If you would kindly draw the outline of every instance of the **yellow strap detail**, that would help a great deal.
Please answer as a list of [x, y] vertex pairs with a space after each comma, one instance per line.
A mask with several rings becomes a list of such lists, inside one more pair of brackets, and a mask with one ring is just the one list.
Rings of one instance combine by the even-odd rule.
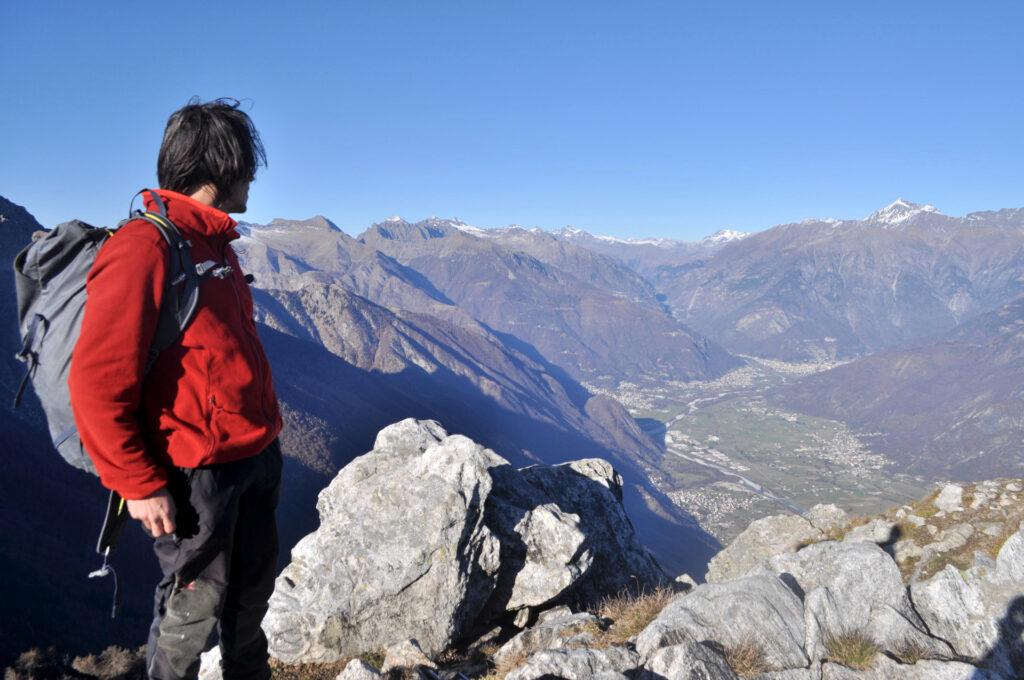
[[170, 224], [166, 219], [159, 215], [149, 212], [145, 212], [144, 215], [162, 224], [165, 228], [170, 229], [172, 228]]

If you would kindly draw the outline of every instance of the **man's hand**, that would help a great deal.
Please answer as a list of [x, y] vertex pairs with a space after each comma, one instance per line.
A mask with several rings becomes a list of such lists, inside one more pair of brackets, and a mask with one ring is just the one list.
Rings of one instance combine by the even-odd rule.
[[171, 534], [175, 529], [175, 522], [176, 508], [173, 500], [165, 487], [146, 498], [138, 500], [127, 500], [128, 511], [131, 517], [140, 521], [146, 530], [155, 538], [165, 534]]

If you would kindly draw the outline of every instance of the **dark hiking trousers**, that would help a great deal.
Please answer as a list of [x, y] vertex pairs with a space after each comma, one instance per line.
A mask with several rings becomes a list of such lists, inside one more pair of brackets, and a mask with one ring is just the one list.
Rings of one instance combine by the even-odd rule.
[[191, 468], [172, 468], [167, 486], [176, 504], [176, 533], [156, 538], [154, 547], [164, 577], [156, 588], [154, 617], [147, 646], [148, 677], [160, 680], [198, 677], [200, 653], [209, 647], [219, 629], [224, 680], [269, 680], [267, 642], [261, 626], [274, 585], [278, 547], [275, 511], [279, 495], [282, 461], [280, 443], [276, 440], [258, 455], [234, 462]]

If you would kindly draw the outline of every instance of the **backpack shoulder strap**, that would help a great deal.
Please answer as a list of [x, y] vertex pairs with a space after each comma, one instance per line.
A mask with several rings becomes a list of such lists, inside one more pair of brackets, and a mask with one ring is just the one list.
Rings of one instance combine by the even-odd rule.
[[168, 272], [165, 282], [163, 301], [156, 333], [147, 358], [145, 373], [150, 370], [159, 353], [174, 343], [194, 316], [198, 303], [200, 277], [193, 263], [191, 255], [191, 244], [169, 218], [164, 203], [157, 193], [151, 190], [142, 190], [147, 192], [157, 207], [157, 212], [145, 211], [134, 211], [129, 219], [142, 219], [153, 225], [168, 245]]

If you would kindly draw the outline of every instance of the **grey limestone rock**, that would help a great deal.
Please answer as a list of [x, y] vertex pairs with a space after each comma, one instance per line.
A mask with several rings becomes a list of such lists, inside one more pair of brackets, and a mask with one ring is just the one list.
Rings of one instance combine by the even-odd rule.
[[892, 522], [882, 519], [875, 519], [865, 524], [851, 529], [843, 538], [843, 542], [868, 542], [878, 544], [887, 544], [893, 541], [896, 525]]
[[493, 485], [488, 469], [504, 462], [496, 454], [459, 435], [448, 436], [435, 422], [407, 419], [381, 430], [372, 451], [351, 461], [319, 496], [320, 528], [299, 541], [292, 551], [292, 561], [278, 578], [264, 625], [272, 655], [286, 663], [331, 661], [388, 646], [415, 637], [427, 654], [437, 654], [466, 629], [491, 596], [498, 573], [500, 544], [484, 520], [484, 507]]
[[861, 671], [854, 670], [835, 663], [827, 663], [822, 666], [822, 680], [1008, 680], [967, 663], [952, 661], [925, 660], [912, 664], [900, 664], [880, 654], [874, 661], [871, 668]]
[[1024, 576], [1021, 572], [1021, 551], [1024, 546], [1024, 526], [1002, 546], [993, 567], [980, 564], [962, 572], [950, 565], [926, 581], [911, 583], [911, 596], [915, 606], [933, 634], [947, 640], [957, 653], [1007, 677], [1024, 677]]
[[809, 660], [803, 649], [803, 608], [797, 596], [777, 577], [767, 574], [757, 574], [726, 582], [703, 584], [688, 594], [676, 596], [637, 637], [636, 647], [644, 659], [650, 660], [660, 648], [687, 642], [713, 642], [727, 648], [745, 642], [753, 642], [760, 647], [770, 670], [808, 667]]
[[713, 557], [709, 564], [706, 581], [710, 583], [725, 581], [745, 575], [753, 570], [762, 560], [783, 552], [795, 549], [803, 543], [823, 539], [823, 533], [806, 519], [796, 515], [774, 515], [754, 521], [726, 547]]
[[222, 680], [223, 674], [220, 663], [222, 658], [219, 646], [214, 646], [213, 648], [201, 654], [200, 659], [200, 668], [198, 680]]
[[645, 665], [645, 672], [639, 677], [643, 680], [737, 680], [736, 674], [730, 669], [722, 655], [704, 645], [692, 642], [685, 642], [679, 644], [663, 647], [654, 652]]
[[755, 676], [754, 680], [820, 680], [820, 668], [816, 667], [802, 669], [791, 669], [780, 671], [774, 671], [765, 673]]
[[622, 480], [609, 463], [601, 460], [584, 460], [557, 466], [533, 466], [517, 471], [496, 453], [461, 435], [449, 435], [436, 421], [405, 419], [379, 431], [373, 450], [348, 464], [319, 496], [320, 529], [301, 539], [292, 552], [292, 561], [279, 576], [264, 625], [272, 655], [285, 662], [324, 662], [385, 648], [415, 638], [428, 658], [507, 612], [523, 614], [563, 597], [583, 600], [619, 591], [629, 585], [654, 586], [667, 580], [654, 558], [639, 543], [621, 503]]
[[597, 630], [598, 618], [588, 613], [570, 613], [559, 616], [552, 616], [538, 622], [534, 627], [524, 630], [505, 643], [493, 656], [494, 662], [500, 664], [519, 655], [527, 655], [542, 650], [560, 647], [567, 638], [580, 635], [590, 629]]
[[1021, 585], [1024, 592], [1024, 523], [1022, 523], [1014, 534], [1009, 537], [999, 551], [996, 560], [996, 579], [1002, 582]]
[[[669, 579], [653, 556], [640, 542], [623, 506], [623, 479], [608, 461], [600, 459], [582, 459], [555, 466], [534, 465], [517, 471], [534, 490], [533, 503], [549, 505], [578, 517], [578, 527], [584, 537], [574, 560], [590, 559], [587, 569], [573, 569], [572, 591], [575, 598], [593, 602], [628, 588], [649, 588], [668, 583]], [[527, 567], [554, 548], [542, 538], [533, 544], [528, 538], [502, 542], [524, 544], [528, 552]], [[496, 475], [496, 507], [510, 485], [505, 485], [502, 478]]]
[[544, 650], [532, 655], [525, 663], [506, 675], [506, 680], [538, 680], [542, 678], [560, 678], [564, 680], [624, 680], [636, 670], [640, 664], [639, 656], [634, 651], [621, 647], [612, 647], [605, 649], [591, 649], [587, 648]]
[[372, 666], [361, 659], [352, 659], [336, 677], [335, 680], [374, 680], [385, 676]]
[[826, 533], [832, 530], [841, 528], [849, 522], [850, 518], [847, 512], [833, 504], [817, 504], [810, 509], [804, 516], [814, 527], [821, 531]]
[[574, 615], [571, 608], [566, 605], [561, 605], [545, 610], [539, 613], [537, 619], [537, 624], [543, 624], [548, 621], [553, 619], [566, 617]]
[[884, 649], [892, 650], [906, 643], [912, 643], [938, 657], [951, 657], [952, 651], [947, 645], [929, 636], [927, 627], [914, 610], [896, 564], [881, 548], [870, 542], [837, 542], [829, 541], [809, 546], [798, 552], [779, 555], [766, 562], [765, 569], [790, 584], [804, 599], [805, 647], [813, 662], [826, 656], [824, 641], [829, 634], [840, 634], [856, 631], [869, 632]]
[[393, 645], [387, 648], [381, 670], [384, 674], [393, 669], [413, 669], [419, 667], [436, 668], [436, 664], [425, 654], [416, 640], [409, 639]]
[[935, 507], [939, 510], [948, 513], [954, 512], [962, 510], [963, 496], [963, 487], [956, 484], [946, 484], [940, 491], [934, 502]]

